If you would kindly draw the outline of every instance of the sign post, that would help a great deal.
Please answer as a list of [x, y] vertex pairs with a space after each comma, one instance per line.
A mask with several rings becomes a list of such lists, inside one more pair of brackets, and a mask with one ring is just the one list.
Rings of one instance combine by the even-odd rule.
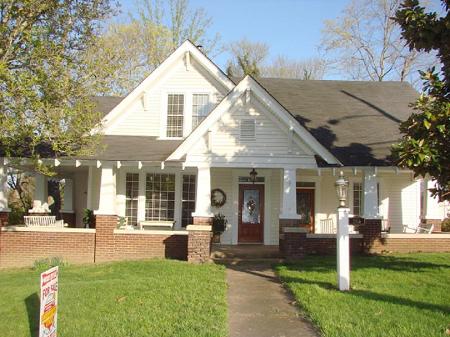
[[56, 266], [42, 273], [41, 272], [40, 285], [40, 314], [39, 333], [39, 337], [57, 337], [57, 311], [58, 289], [58, 280], [59, 268]]

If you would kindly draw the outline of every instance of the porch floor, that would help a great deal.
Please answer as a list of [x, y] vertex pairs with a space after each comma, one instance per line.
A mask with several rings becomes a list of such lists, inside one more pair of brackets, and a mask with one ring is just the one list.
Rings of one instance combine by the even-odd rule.
[[211, 258], [215, 260], [256, 260], [277, 259], [281, 259], [281, 255], [279, 251], [279, 246], [272, 245], [270, 246], [259, 244], [231, 245], [225, 245], [213, 244], [211, 251]]

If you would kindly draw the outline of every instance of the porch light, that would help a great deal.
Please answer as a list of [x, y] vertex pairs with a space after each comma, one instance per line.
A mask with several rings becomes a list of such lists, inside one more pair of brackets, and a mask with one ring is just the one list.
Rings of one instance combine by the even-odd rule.
[[348, 184], [349, 186], [348, 180], [346, 180], [344, 176], [343, 171], [340, 171], [340, 175], [335, 184], [337, 196], [339, 201], [339, 207], [341, 208], [345, 208], [346, 206], [347, 197], [348, 193]]
[[249, 173], [251, 182], [254, 184], [256, 181], [257, 174], [258, 174], [256, 170], [253, 168], [251, 172]]

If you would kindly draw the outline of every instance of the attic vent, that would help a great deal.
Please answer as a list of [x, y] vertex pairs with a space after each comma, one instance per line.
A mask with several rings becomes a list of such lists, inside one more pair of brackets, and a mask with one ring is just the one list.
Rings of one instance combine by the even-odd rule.
[[240, 140], [243, 141], [254, 141], [255, 139], [256, 128], [256, 124], [254, 119], [245, 119], [240, 121]]

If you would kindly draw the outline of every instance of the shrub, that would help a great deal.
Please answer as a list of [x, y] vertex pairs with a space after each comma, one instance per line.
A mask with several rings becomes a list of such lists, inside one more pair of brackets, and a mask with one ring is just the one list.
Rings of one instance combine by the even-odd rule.
[[37, 260], [35, 260], [33, 264], [33, 268], [34, 270], [43, 271], [56, 266], [63, 267], [69, 265], [60, 257], [54, 257], [50, 258], [46, 258]]
[[447, 218], [442, 222], [441, 227], [441, 231], [444, 232], [450, 232], [450, 218]]

